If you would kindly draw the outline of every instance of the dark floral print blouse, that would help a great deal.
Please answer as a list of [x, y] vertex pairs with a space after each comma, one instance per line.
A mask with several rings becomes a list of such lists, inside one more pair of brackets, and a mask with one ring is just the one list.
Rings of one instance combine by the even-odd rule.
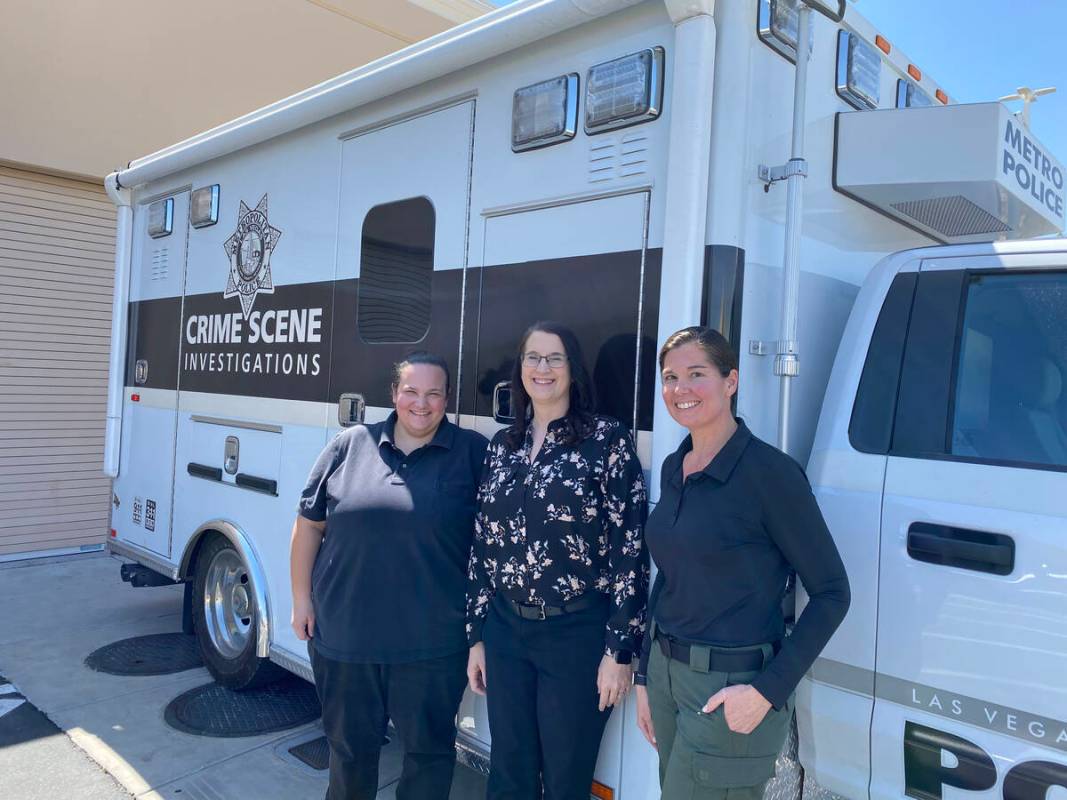
[[605, 652], [612, 656], [616, 650], [637, 650], [643, 633], [650, 561], [642, 538], [647, 509], [645, 482], [629, 431], [614, 419], [598, 416], [592, 433], [584, 440], [570, 447], [559, 440], [562, 421], [551, 423], [540, 451], [531, 465], [532, 429], [528, 429], [523, 446], [514, 452], [508, 448], [503, 429], [494, 437], [487, 452], [475, 521], [475, 535], [468, 572], [467, 629], [471, 645], [479, 640], [491, 597], [498, 593], [514, 602], [560, 606], [590, 591], [603, 592], [614, 605], [606, 627]]

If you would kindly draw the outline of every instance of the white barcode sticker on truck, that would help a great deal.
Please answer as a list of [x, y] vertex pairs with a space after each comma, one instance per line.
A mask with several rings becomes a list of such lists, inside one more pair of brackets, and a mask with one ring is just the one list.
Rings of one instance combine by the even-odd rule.
[[144, 505], [144, 500], [140, 497], [135, 497], [133, 502], [132, 511], [132, 520], [133, 524], [138, 525], [142, 524]]

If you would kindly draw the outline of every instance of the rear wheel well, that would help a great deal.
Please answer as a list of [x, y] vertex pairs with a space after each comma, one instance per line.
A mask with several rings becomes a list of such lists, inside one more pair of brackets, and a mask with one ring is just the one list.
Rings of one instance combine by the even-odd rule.
[[264, 651], [269, 644], [269, 625], [266, 620], [269, 609], [264, 578], [250, 544], [238, 529], [231, 534], [205, 526], [192, 546], [184, 573], [190, 620], [205, 665], [218, 683], [232, 689], [250, 688], [268, 683], [283, 674], [281, 669], [269, 661]]
[[222, 532], [214, 529], [206, 529], [199, 534], [193, 544], [187, 549], [187, 553], [180, 568], [181, 570], [180, 578], [189, 585], [194, 574], [198, 559], [201, 551], [206, 541], [214, 537], [219, 537], [226, 538]]

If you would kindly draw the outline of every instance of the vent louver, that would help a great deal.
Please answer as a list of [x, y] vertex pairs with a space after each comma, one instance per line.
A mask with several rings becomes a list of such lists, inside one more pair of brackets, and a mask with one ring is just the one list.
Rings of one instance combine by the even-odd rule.
[[1009, 226], [963, 196], [957, 195], [920, 200], [893, 203], [892, 208], [925, 226], [945, 236], [955, 237], [1004, 232], [1012, 230]]

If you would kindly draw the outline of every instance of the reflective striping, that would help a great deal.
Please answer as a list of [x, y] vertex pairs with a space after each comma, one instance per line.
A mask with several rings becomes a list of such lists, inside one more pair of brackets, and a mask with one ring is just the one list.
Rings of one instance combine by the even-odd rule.
[[838, 688], [868, 697], [873, 697], [874, 693], [875, 675], [873, 671], [825, 658], [818, 658], [808, 675], [812, 680]]
[[829, 659], [818, 658], [807, 676], [815, 682], [871, 698], [875, 698], [949, 719], [1003, 736], [1007, 736], [1067, 753], [1067, 722], [928, 685], [909, 681]]
[[910, 707], [996, 733], [1058, 750], [1067, 754], [1067, 722], [926, 685], [914, 683], [878, 672], [876, 676], [876, 698]]

